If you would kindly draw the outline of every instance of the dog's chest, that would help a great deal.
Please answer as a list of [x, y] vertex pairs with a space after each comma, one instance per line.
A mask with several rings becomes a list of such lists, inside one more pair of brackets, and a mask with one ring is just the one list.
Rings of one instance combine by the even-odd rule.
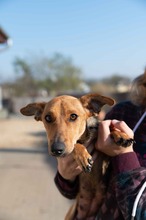
[[104, 181], [102, 181], [103, 177], [102, 170], [102, 161], [95, 160], [92, 170], [90, 173], [84, 173], [80, 174], [80, 187], [78, 196], [77, 208], [77, 217], [85, 217], [80, 219], [85, 219], [88, 217], [95, 216], [102, 203], [105, 196], [105, 193], [106, 187], [104, 183]]
[[95, 197], [98, 192], [104, 193], [103, 192], [105, 189], [104, 179], [104, 175], [107, 169], [109, 164], [108, 165], [108, 161], [106, 157], [106, 156], [103, 155], [99, 153], [99, 154], [94, 162], [92, 169], [93, 170], [89, 173], [84, 173], [84, 172], [80, 174], [80, 192], [84, 193], [85, 194], [92, 194], [92, 198], [94, 195]]

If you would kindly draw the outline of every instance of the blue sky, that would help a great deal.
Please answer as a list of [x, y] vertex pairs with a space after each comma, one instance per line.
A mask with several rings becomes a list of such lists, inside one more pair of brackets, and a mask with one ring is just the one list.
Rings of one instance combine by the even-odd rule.
[[86, 78], [99, 78], [108, 77], [114, 74], [120, 73], [118, 74], [133, 78], [142, 73], [146, 65], [146, 4], [145, 0], [24, 0], [0, 0], [0, 26], [10, 35], [13, 40], [13, 46], [4, 52], [0, 52], [0, 80], [13, 78], [15, 75], [12, 63], [16, 57], [24, 58], [32, 55], [33, 54], [43, 54], [50, 57], [53, 53], [58, 52], [73, 59], [73, 63], [81, 68]]

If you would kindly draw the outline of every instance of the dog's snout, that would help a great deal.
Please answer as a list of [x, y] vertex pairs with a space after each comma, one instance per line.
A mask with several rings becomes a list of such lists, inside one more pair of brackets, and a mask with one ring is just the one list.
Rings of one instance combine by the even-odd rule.
[[65, 148], [65, 147], [64, 143], [60, 142], [56, 142], [52, 144], [51, 148], [51, 152], [53, 156], [59, 156], [63, 155]]

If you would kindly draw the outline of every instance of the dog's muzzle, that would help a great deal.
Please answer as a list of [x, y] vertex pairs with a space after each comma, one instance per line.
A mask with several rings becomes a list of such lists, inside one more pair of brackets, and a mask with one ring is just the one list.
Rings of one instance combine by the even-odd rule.
[[65, 146], [64, 143], [60, 142], [54, 142], [51, 146], [51, 154], [54, 156], [58, 157], [63, 155], [65, 150]]

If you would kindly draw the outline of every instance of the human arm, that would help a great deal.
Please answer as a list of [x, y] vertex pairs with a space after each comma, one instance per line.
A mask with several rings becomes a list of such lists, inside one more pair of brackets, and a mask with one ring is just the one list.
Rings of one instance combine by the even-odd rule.
[[58, 189], [62, 195], [69, 199], [74, 199], [76, 196], [78, 192], [79, 186], [79, 181], [78, 176], [82, 171], [80, 167], [78, 165], [74, 159], [72, 154], [69, 155], [65, 157], [57, 159], [58, 163], [58, 169], [56, 175], [54, 179], [56, 185]]
[[[112, 123], [118, 129], [128, 134], [130, 138], [133, 138], [133, 133], [131, 129], [123, 122], [115, 120], [106, 120], [108, 121], [101, 122], [99, 127], [98, 140], [96, 144], [96, 148], [110, 156], [111, 156], [111, 162], [113, 173], [113, 177], [109, 185], [108, 191], [108, 195], [112, 195], [106, 198], [107, 211], [107, 215], [112, 217], [115, 214], [109, 210], [113, 210], [113, 206], [112, 199], [115, 201], [116, 205], [115, 210], [117, 207], [117, 213], [122, 213], [123, 219], [127, 220], [131, 220], [131, 214], [135, 199], [142, 185], [146, 179], [146, 169], [141, 167], [137, 158], [136, 154], [133, 150], [132, 145], [127, 148], [119, 147], [113, 143], [110, 137], [110, 124]], [[142, 195], [139, 202], [138, 209], [136, 213], [136, 216], [138, 220], [146, 219], [146, 204], [145, 200], [146, 196], [146, 189]], [[103, 208], [106, 204], [101, 208], [100, 214], [102, 217], [105, 210]]]
[[[132, 153], [127, 153], [119, 155], [113, 158], [112, 159], [112, 165], [114, 168], [114, 177], [112, 181], [112, 183], [114, 187], [114, 192], [118, 206], [125, 220], [130, 220], [131, 218], [133, 208], [136, 197], [138, 194], [141, 188], [146, 180], [146, 169], [140, 166], [139, 162], [135, 153], [134, 152]], [[138, 203], [138, 207], [136, 213], [136, 218], [134, 218], [138, 220], [142, 220], [146, 219], [146, 190], [144, 190], [140, 199]]]

